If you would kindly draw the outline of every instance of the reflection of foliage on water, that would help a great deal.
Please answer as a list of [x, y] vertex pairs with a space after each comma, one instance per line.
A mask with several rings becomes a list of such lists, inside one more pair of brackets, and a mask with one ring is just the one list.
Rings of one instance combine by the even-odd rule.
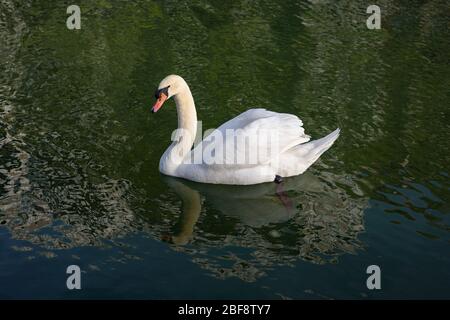
[[[108, 101], [117, 91], [116, 86], [130, 86], [130, 75], [141, 62], [140, 31], [153, 28], [152, 23], [146, 18], [160, 14], [155, 3], [147, 3], [146, 10], [141, 10], [131, 3], [122, 3], [112, 12], [108, 2], [96, 3], [89, 2], [82, 6], [84, 20], [82, 32], [69, 32], [64, 25], [65, 7], [63, 3], [48, 6], [44, 3], [3, 1], [0, 4], [1, 20], [7, 24], [0, 27], [2, 37], [1, 108], [1, 161], [0, 165], [3, 188], [0, 200], [0, 222], [8, 227], [16, 239], [25, 239], [52, 248], [64, 248], [101, 243], [102, 239], [120, 236], [133, 230], [134, 215], [127, 205], [130, 182], [122, 178], [110, 178], [104, 169], [105, 153], [112, 157], [121, 153], [116, 146], [127, 142], [127, 132], [115, 118], [117, 112]], [[107, 22], [89, 18], [100, 14], [113, 16]], [[122, 28], [128, 17], [133, 17], [134, 21], [127, 30]], [[117, 56], [123, 56], [126, 49], [127, 64], [117, 60]]]
[[10, 27], [14, 26], [14, 32], [10, 32], [8, 28], [0, 27], [1, 49], [0, 54], [0, 58], [2, 62], [0, 72], [0, 175], [0, 180], [2, 187], [0, 190], [0, 224], [8, 224], [9, 220], [8, 211], [12, 218], [21, 219], [21, 205], [23, 194], [30, 190], [30, 182], [28, 176], [28, 165], [30, 154], [25, 150], [26, 146], [23, 140], [23, 132], [14, 133], [14, 123], [16, 120], [14, 114], [15, 100], [17, 99], [18, 87], [23, 81], [23, 74], [25, 67], [21, 62], [16, 60], [16, 57], [20, 48], [21, 41], [26, 31], [26, 26], [21, 16], [16, 13], [16, 9], [13, 3], [5, 2], [0, 3], [0, 20]]

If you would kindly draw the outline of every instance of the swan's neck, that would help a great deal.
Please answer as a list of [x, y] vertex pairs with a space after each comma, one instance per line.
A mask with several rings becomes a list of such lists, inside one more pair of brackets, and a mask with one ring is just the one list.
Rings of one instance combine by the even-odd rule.
[[188, 141], [184, 142], [189, 145], [189, 151], [195, 139], [197, 127], [197, 118], [195, 106], [193, 97], [187, 84], [185, 89], [176, 95], [174, 97], [177, 109], [178, 119], [178, 129], [182, 129], [185, 134], [189, 134]]
[[173, 174], [176, 169], [189, 154], [195, 139], [197, 128], [197, 118], [194, 100], [189, 88], [186, 83], [183, 89], [178, 92], [174, 97], [176, 105], [178, 117], [178, 129], [172, 137], [173, 142], [166, 151], [162, 157], [160, 163], [160, 168], [163, 173]]

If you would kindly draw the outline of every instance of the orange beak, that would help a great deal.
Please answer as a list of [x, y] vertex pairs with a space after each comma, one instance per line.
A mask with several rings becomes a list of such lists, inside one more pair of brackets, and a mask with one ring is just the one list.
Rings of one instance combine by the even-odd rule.
[[162, 106], [167, 99], [168, 97], [163, 93], [162, 92], [151, 110], [152, 113], [156, 113]]

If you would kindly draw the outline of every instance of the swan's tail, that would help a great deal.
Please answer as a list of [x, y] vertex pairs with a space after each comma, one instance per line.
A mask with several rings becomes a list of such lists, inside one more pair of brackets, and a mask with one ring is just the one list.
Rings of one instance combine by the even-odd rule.
[[301, 159], [301, 164], [300, 173], [302, 173], [310, 166], [326, 151], [332, 146], [335, 141], [339, 136], [340, 132], [340, 128], [338, 128], [326, 136], [322, 138], [306, 143], [297, 146], [293, 148], [296, 155], [298, 157]]

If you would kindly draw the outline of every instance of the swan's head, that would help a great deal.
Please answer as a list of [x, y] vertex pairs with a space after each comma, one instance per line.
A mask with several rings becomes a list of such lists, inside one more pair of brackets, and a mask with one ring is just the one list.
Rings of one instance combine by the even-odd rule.
[[187, 85], [183, 78], [177, 75], [169, 75], [162, 80], [159, 85], [155, 93], [155, 97], [157, 100], [152, 109], [152, 113], [157, 112], [161, 108], [165, 101], [176, 95], [181, 91], [186, 89]]

